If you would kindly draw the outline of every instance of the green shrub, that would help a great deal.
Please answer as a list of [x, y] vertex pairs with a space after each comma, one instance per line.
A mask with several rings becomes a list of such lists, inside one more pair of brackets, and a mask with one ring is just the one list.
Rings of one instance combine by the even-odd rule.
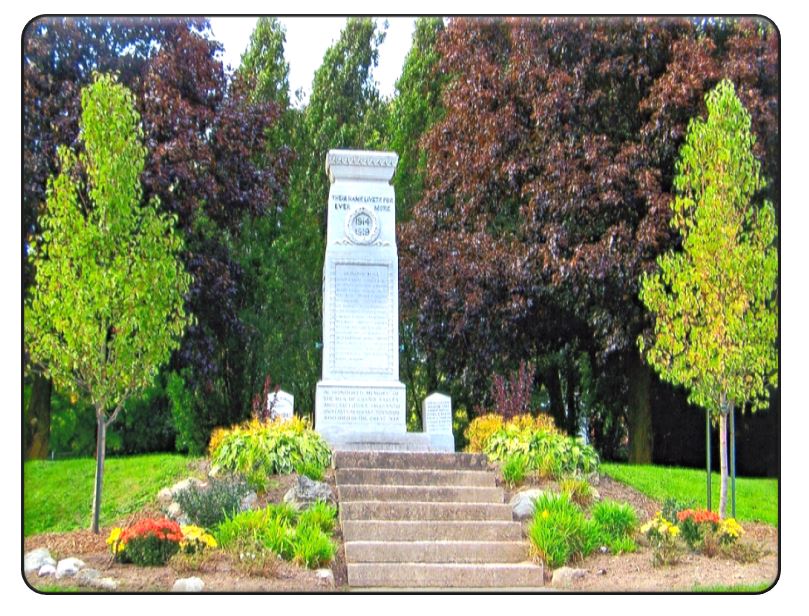
[[299, 526], [311, 525], [316, 527], [326, 533], [331, 533], [335, 527], [337, 510], [335, 506], [323, 501], [318, 501], [307, 509], [301, 512], [298, 517], [298, 522]]
[[264, 421], [253, 420], [226, 430], [216, 430], [212, 436], [210, 449], [212, 464], [228, 472], [243, 474], [251, 485], [258, 489], [265, 489], [271, 475], [278, 474], [288, 474], [300, 468], [308, 475], [322, 476], [322, 471], [331, 463], [331, 451], [323, 438], [298, 417], [285, 421]]
[[307, 567], [312, 568], [318, 567], [331, 561], [337, 551], [334, 542], [316, 525], [299, 523], [296, 529], [293, 550], [293, 556], [295, 561]]
[[577, 560], [589, 555], [598, 545], [598, 531], [585, 517], [581, 509], [566, 494], [556, 495], [545, 493], [536, 499], [534, 517], [529, 528], [529, 537], [535, 552], [550, 568], [557, 568], [572, 560]]
[[559, 483], [559, 488], [561, 492], [569, 495], [572, 501], [582, 507], [587, 507], [595, 500], [595, 492], [593, 488], [586, 479], [575, 477], [568, 477], [563, 479]]
[[597, 471], [599, 462], [597, 453], [593, 447], [583, 443], [580, 438], [575, 438], [543, 430], [539, 430], [514, 424], [507, 424], [491, 433], [484, 445], [483, 450], [491, 460], [504, 461], [516, 455], [526, 455], [528, 470], [538, 470], [542, 476], [557, 478], [567, 475], [586, 475]]
[[630, 537], [634, 532], [637, 526], [638, 522], [637, 516], [634, 509], [631, 505], [608, 500], [604, 500], [593, 506], [591, 513], [594, 523], [601, 529], [605, 536], [611, 539], [618, 539], [622, 537]]
[[244, 480], [236, 476], [228, 476], [220, 478], [211, 478], [206, 487], [191, 483], [189, 487], [176, 493], [174, 498], [193, 524], [206, 528], [213, 528], [227, 517], [239, 511], [241, 499], [250, 491]]
[[508, 485], [513, 487], [521, 483], [525, 478], [527, 470], [527, 457], [523, 454], [515, 454], [506, 459], [502, 467], [503, 478]]

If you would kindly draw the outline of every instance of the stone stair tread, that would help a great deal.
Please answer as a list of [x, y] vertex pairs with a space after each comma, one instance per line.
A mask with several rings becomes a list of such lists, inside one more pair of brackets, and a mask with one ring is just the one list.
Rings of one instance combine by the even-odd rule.
[[347, 563], [349, 585], [354, 586], [423, 587], [469, 587], [491, 588], [508, 587], [538, 587], [544, 585], [544, 571], [542, 566], [529, 561], [516, 563]]
[[528, 556], [528, 547], [524, 541], [480, 541], [458, 540], [440, 540], [438, 541], [348, 541], [344, 544], [347, 561], [358, 563], [399, 563], [403, 562], [420, 563], [516, 563], [525, 561]]
[[427, 525], [420, 521], [406, 520], [345, 520], [343, 524], [344, 541], [354, 540], [358, 537], [363, 537], [368, 540], [391, 541], [429, 541], [452, 540], [446, 537], [468, 538], [473, 537], [483, 540], [519, 540], [523, 537], [520, 522], [495, 520], [481, 521], [432, 521]]
[[504, 491], [500, 488], [495, 487], [445, 486], [379, 485], [343, 484], [338, 486], [339, 502], [369, 501], [367, 500], [402, 502], [444, 502], [483, 503], [502, 504], [504, 500]]
[[350, 501], [340, 503], [340, 521], [361, 519], [370, 520], [406, 520], [410, 519], [421, 520], [477, 520], [481, 521], [492, 520], [512, 521], [512, 508], [508, 504], [498, 503], [467, 503], [445, 502], [403, 501]]
[[496, 487], [495, 474], [489, 471], [483, 470], [422, 469], [373, 469], [348, 467], [337, 469], [336, 474], [337, 483], [341, 485], [418, 485], [441, 486], [465, 486]]
[[460, 469], [467, 470], [476, 469], [485, 470], [489, 467], [485, 454], [424, 452], [357, 451], [334, 451], [333, 462], [335, 468], [396, 469]]

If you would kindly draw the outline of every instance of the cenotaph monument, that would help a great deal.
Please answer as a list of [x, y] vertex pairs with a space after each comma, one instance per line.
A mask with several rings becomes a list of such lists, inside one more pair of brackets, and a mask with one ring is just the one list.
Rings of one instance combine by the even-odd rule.
[[316, 385], [315, 428], [336, 449], [388, 449], [431, 450], [429, 434], [406, 433], [406, 387], [399, 379], [398, 284], [398, 258], [395, 229], [395, 194], [391, 181], [399, 158], [394, 152], [330, 150], [326, 158], [326, 170], [331, 183], [328, 201], [326, 250], [323, 274], [323, 349], [322, 380]]

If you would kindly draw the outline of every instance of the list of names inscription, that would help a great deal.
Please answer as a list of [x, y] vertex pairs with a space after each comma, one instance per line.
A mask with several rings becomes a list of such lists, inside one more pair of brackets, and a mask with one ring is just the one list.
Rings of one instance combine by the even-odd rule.
[[392, 360], [391, 338], [393, 310], [389, 279], [389, 265], [383, 264], [336, 263], [334, 271], [334, 310], [332, 314], [334, 320], [333, 333], [333, 369], [340, 372], [385, 373], [391, 370]]

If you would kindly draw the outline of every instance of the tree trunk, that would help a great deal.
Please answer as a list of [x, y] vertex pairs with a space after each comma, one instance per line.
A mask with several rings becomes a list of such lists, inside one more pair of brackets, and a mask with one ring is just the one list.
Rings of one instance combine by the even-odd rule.
[[103, 414], [97, 414], [97, 442], [95, 483], [92, 512], [92, 518], [91, 531], [97, 534], [99, 533], [99, 522], [101, 498], [103, 479], [105, 453], [106, 427]]
[[560, 380], [558, 370], [556, 366], [552, 366], [543, 371], [543, 375], [546, 387], [547, 387], [550, 399], [550, 410], [557, 428], [564, 429], [565, 425], [565, 412]]
[[25, 455], [26, 459], [45, 459], [49, 451], [49, 439], [51, 407], [52, 381], [41, 374], [34, 373], [27, 417], [29, 432], [30, 436]]
[[576, 377], [575, 364], [568, 356], [565, 370], [566, 390], [565, 394], [566, 402], [566, 431], [573, 437], [579, 433], [578, 416], [576, 404], [575, 391], [577, 381]]
[[627, 367], [629, 379], [629, 404], [627, 416], [627, 423], [629, 441], [628, 462], [634, 464], [651, 464], [653, 460], [653, 433], [650, 394], [650, 370], [642, 361], [638, 354], [632, 352], [627, 361]]
[[726, 514], [727, 504], [728, 478], [728, 416], [733, 406], [733, 402], [727, 400], [727, 396], [723, 393], [721, 396], [719, 422], [719, 446], [720, 468], [720, 489], [719, 514], [720, 518], [724, 518]]

